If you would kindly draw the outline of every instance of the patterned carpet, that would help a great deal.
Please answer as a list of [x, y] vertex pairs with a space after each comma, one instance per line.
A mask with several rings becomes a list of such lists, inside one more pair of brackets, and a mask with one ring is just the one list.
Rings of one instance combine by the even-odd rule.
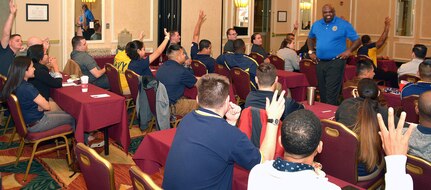
[[[0, 128], [0, 169], [2, 180], [2, 186], [4, 190], [31, 189], [85, 189], [85, 182], [83, 176], [79, 173], [70, 178], [69, 176], [74, 172], [69, 171], [66, 160], [66, 149], [61, 149], [58, 156], [56, 151], [36, 156], [33, 162], [26, 182], [22, 182], [31, 152], [32, 147], [28, 145], [25, 146], [24, 151], [17, 166], [15, 166], [16, 154], [19, 145], [17, 135], [15, 136], [14, 141], [10, 146], [8, 142], [12, 134], [12, 130], [7, 131], [3, 136], [3, 128]], [[129, 154], [126, 155], [122, 149], [111, 141], [110, 144], [110, 155], [105, 156], [102, 148], [95, 148], [101, 155], [114, 165], [114, 169], [116, 189], [132, 189], [131, 181], [128, 171], [131, 166], [135, 165], [132, 159], [132, 155], [136, 150], [142, 140], [144, 135], [135, 125], [130, 131], [131, 135], [131, 144], [129, 150]], [[97, 133], [97, 138], [103, 138], [103, 133]], [[40, 147], [49, 146], [53, 146], [48, 143]]]

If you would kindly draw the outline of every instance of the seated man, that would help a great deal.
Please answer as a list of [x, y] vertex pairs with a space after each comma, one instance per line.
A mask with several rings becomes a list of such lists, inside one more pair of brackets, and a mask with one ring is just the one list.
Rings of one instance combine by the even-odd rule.
[[421, 80], [416, 83], [409, 83], [405, 86], [404, 87], [401, 92], [401, 98], [403, 98], [412, 95], [419, 95], [426, 91], [427, 91], [431, 90], [431, 60], [429, 58], [421, 63], [420, 62], [418, 74]]
[[413, 130], [412, 135], [409, 141], [409, 149], [408, 153], [422, 158], [430, 162], [431, 162], [431, 91], [427, 91], [420, 95], [418, 103], [419, 125]]
[[[178, 31], [176, 30], [174, 30], [169, 32], [169, 42], [167, 46], [170, 47], [168, 46], [175, 45], [180, 45], [181, 39], [181, 37]], [[183, 51], [185, 55], [186, 61], [184, 62], [188, 65], [192, 64], [191, 63], [191, 59], [189, 57], [185, 48], [181, 46], [183, 49]], [[167, 48], [166, 50], [166, 55], [167, 53]]]
[[402, 64], [398, 70], [398, 77], [402, 75], [409, 74], [413, 75], [417, 75], [418, 71], [419, 64], [423, 62], [426, 56], [427, 52], [427, 48], [425, 45], [419, 44], [415, 44], [413, 48], [412, 49], [412, 60], [409, 62]]
[[353, 78], [343, 83], [343, 88], [345, 88], [351, 86], [357, 86], [360, 80], [364, 78], [374, 79], [373, 78], [375, 74], [374, 71], [373, 63], [367, 60], [359, 60], [357, 63], [356, 72], [356, 76]]
[[179, 115], [183, 116], [188, 113], [193, 109], [197, 108], [196, 100], [183, 98], [182, 97], [184, 94], [184, 90], [186, 87], [190, 88], [194, 86], [197, 81], [190, 67], [186, 64], [187, 68], [182, 65], [186, 62], [186, 58], [182, 46], [176, 44], [170, 45], [167, 49], [167, 55], [169, 60], [165, 62], [161, 65], [156, 74], [156, 77], [166, 88], [169, 99], [169, 104], [174, 106], [175, 110], [172, 110], [172, 114]]
[[[266, 103], [266, 98], [270, 98], [273, 96], [276, 89], [278, 78], [276, 74], [276, 69], [274, 65], [266, 63], [262, 63], [257, 69], [257, 73], [256, 80], [258, 86], [258, 90], [250, 92], [247, 97], [245, 104], [245, 108], [250, 107], [254, 107], [262, 109], [265, 109]], [[285, 109], [283, 114], [281, 118], [284, 119], [286, 116], [295, 111], [304, 108], [304, 106], [298, 103], [290, 97], [285, 97]]]
[[252, 58], [246, 55], [245, 52], [245, 44], [243, 40], [242, 39], [238, 39], [233, 42], [233, 44], [235, 52], [234, 54], [230, 53], [220, 55], [217, 59], [217, 64], [221, 64], [227, 66], [229, 69], [234, 67], [238, 67], [247, 72], [250, 74], [250, 80], [252, 83], [252, 90], [256, 89], [257, 87], [255, 80], [256, 72], [256, 68], [258, 67], [258, 63]]
[[227, 37], [228, 41], [225, 44], [223, 48], [223, 53], [232, 53], [234, 52], [233, 41], [235, 41], [236, 40], [238, 35], [235, 29], [233, 28], [229, 28], [226, 32]]
[[211, 57], [212, 47], [211, 43], [209, 40], [203, 39], [199, 42], [199, 46], [198, 44], [201, 26], [204, 21], [206, 16], [203, 11], [200, 11], [198, 20], [195, 27], [194, 31], [192, 44], [191, 49], [191, 56], [192, 60], [197, 60], [202, 62], [206, 67], [208, 71], [208, 73], [213, 73], [214, 69], [215, 59]]
[[108, 79], [106, 75], [105, 74], [105, 68], [101, 69], [100, 68], [97, 64], [93, 57], [87, 53], [88, 48], [85, 37], [80, 36], [76, 36], [72, 38], [72, 42], [73, 50], [71, 53], [71, 59], [73, 60], [79, 65], [83, 75], [87, 75], [89, 78], [89, 83], [93, 84], [97, 86], [105, 89], [109, 89], [110, 88]]
[[[9, 14], [3, 26], [2, 34], [1, 38], [0, 57], [1, 62], [0, 65], [0, 74], [4, 76], [8, 76], [9, 67], [13, 62], [17, 53], [22, 49], [22, 40], [20, 35], [18, 34], [12, 34], [11, 36], [11, 31], [15, 18], [17, 10], [16, 6], [12, 0], [9, 0]], [[4, 14], [5, 16], [8, 14]]]
[[[243, 133], [235, 126], [241, 112], [241, 108], [237, 105], [229, 101], [229, 82], [226, 77], [216, 74], [208, 74], [201, 77], [197, 84], [198, 92], [197, 100], [199, 104], [200, 108], [186, 115], [182, 120], [178, 127], [171, 147], [167, 158], [164, 172], [163, 185], [163, 189], [232, 189], [232, 182], [234, 163], [242, 167], [249, 170], [257, 164], [274, 155], [278, 123], [284, 109], [284, 98], [277, 98], [273, 95], [271, 103], [267, 103], [266, 110], [268, 114], [268, 123], [265, 138], [262, 143], [260, 150], [253, 145], [244, 133]], [[283, 97], [285, 92], [283, 91], [280, 96]]]

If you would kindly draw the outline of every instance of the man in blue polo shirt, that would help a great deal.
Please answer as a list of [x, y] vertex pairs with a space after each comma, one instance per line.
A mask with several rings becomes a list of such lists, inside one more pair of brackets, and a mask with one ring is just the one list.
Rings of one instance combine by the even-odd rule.
[[202, 39], [199, 43], [199, 46], [198, 44], [201, 26], [204, 21], [206, 16], [203, 11], [199, 11], [199, 17], [194, 30], [193, 39], [191, 49], [191, 56], [192, 60], [197, 60], [201, 62], [206, 66], [208, 73], [213, 73], [214, 69], [215, 59], [211, 57], [212, 46], [210, 41], [206, 39]]
[[0, 56], [1, 63], [0, 64], [0, 74], [4, 76], [7, 76], [9, 69], [10, 66], [13, 62], [16, 54], [22, 47], [22, 42], [21, 37], [19, 34], [15, 34], [11, 35], [11, 31], [12, 27], [15, 17], [17, 9], [15, 3], [14, 5], [13, 0], [9, 0], [9, 9], [10, 13], [4, 25], [3, 30], [1, 41]]
[[277, 91], [274, 95], [270, 104], [267, 98], [266, 110], [268, 115], [268, 123], [265, 136], [259, 151], [244, 134], [235, 126], [241, 112], [241, 108], [237, 105], [229, 101], [229, 81], [226, 77], [213, 73], [202, 76], [197, 84], [198, 92], [197, 100], [199, 104], [200, 108], [186, 115], [182, 120], [178, 127], [170, 150], [168, 155], [164, 172], [163, 185], [163, 189], [185, 189], [189, 190], [198, 189], [232, 189], [232, 182], [234, 163], [248, 170], [267, 159], [272, 159], [274, 155], [278, 123], [281, 116], [284, 110], [284, 91], [280, 94], [281, 99], [276, 97]]
[[167, 55], [169, 60], [163, 63], [158, 70], [156, 74], [156, 78], [166, 87], [170, 105], [174, 105], [175, 110], [172, 110], [172, 114], [179, 115], [183, 116], [192, 110], [197, 107], [196, 100], [192, 99], [183, 98], [185, 87], [190, 88], [194, 86], [197, 80], [193, 73], [193, 72], [189, 65], [185, 62], [186, 60], [185, 54], [183, 50], [183, 47], [177, 44], [172, 44], [167, 49]]
[[[318, 81], [318, 86], [320, 93], [321, 102], [338, 105], [338, 98], [341, 91], [346, 60], [359, 46], [361, 42], [359, 37], [351, 24], [335, 15], [335, 10], [331, 5], [327, 4], [322, 7], [323, 18], [314, 23], [309, 33], [307, 45], [308, 45], [310, 58], [317, 61], [316, 69]], [[350, 48], [347, 48], [346, 43], [346, 38], [353, 42]], [[313, 51], [316, 46], [316, 52]]]
[[419, 64], [419, 69], [418, 73], [420, 77], [421, 80], [416, 83], [409, 83], [405, 86], [404, 87], [401, 92], [401, 98], [403, 98], [412, 95], [420, 95], [424, 92], [429, 91], [431, 90], [431, 59], [426, 59], [426, 60]]
[[217, 64], [221, 64], [226, 66], [228, 68], [238, 67], [247, 72], [250, 74], [250, 80], [252, 83], [251, 88], [252, 86], [252, 90], [256, 90], [257, 89], [257, 85], [255, 81], [256, 71], [258, 64], [254, 59], [250, 57], [245, 54], [245, 44], [243, 40], [242, 39], [238, 39], [234, 41], [233, 40], [233, 44], [235, 53], [226, 53], [219, 56], [216, 60]]

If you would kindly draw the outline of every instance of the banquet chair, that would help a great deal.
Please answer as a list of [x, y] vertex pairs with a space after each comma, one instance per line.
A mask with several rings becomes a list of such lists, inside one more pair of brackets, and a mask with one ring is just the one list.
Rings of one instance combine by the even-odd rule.
[[[6, 76], [0, 75], [0, 92], [2, 91], [5, 84], [7, 80]], [[8, 130], [9, 125], [11, 120], [11, 116], [9, 113], [9, 116], [7, 118], [6, 124], [5, 124], [3, 132], [3, 135], [5, 135], [7, 130]], [[16, 133], [14, 126], [10, 127], [13, 128], [13, 132], [12, 135], [9, 140], [9, 145], [13, 140]], [[0, 101], [0, 105], [1, 103], [2, 105], [0, 109], [0, 112], [3, 112], [3, 115], [7, 110], [7, 108], [2, 106], [4, 105], [3, 103], [5, 102]]]
[[421, 190], [429, 189], [429, 181], [431, 174], [431, 162], [428, 161], [419, 157], [407, 154], [407, 156], [406, 173], [410, 174], [413, 180], [414, 184], [414, 189]]
[[129, 172], [134, 190], [162, 190], [162, 188], [157, 185], [152, 179], [149, 175], [140, 170], [138, 166], [132, 166], [129, 170]]
[[304, 74], [305, 74], [306, 77], [311, 87], [312, 86], [317, 87], [318, 82], [317, 79], [316, 64], [313, 60], [309, 59], [303, 59], [299, 62], [300, 72]]
[[406, 120], [407, 122], [418, 123], [419, 121], [419, 117], [417, 113], [416, 112], [416, 107], [418, 103], [418, 100], [419, 96], [417, 95], [411, 95], [401, 99], [401, 104], [404, 112], [405, 110], [406, 114]]
[[[117, 68], [112, 65], [111, 63], [107, 63], [105, 66], [106, 71], [106, 75], [107, 75], [110, 87], [110, 91], [114, 92], [116, 94], [124, 97], [126, 102], [126, 106], [127, 110], [131, 108], [134, 108], [133, 101], [131, 94], [124, 94], [121, 85], [120, 78], [120, 74]], [[133, 123], [133, 119], [129, 122], [131, 123], [129, 127], [131, 127]]]
[[358, 97], [357, 86], [346, 86], [348, 87], [344, 87], [342, 91], [342, 95], [344, 100], [350, 98], [354, 97], [354, 98]]
[[79, 165], [81, 171], [85, 181], [87, 189], [92, 190], [108, 190], [106, 189], [114, 190], [115, 188], [114, 173], [114, 169], [111, 163], [101, 156], [93, 149], [89, 147], [82, 143], [77, 143], [75, 150], [76, 155]]
[[399, 75], [398, 82], [399, 84], [401, 81], [402, 80], [412, 83], [415, 83], [421, 79], [415, 75], [409, 74], [405, 74], [400, 76]]
[[77, 63], [73, 60], [72, 59], [68, 59], [66, 64], [63, 70], [63, 73], [69, 75], [77, 75], [75, 76], [80, 77], [82, 76], [82, 72], [78, 63]]
[[[145, 89], [150, 109], [154, 117], [152, 122], [151, 120], [151, 123], [153, 123], [148, 125], [150, 126], [156, 126], [157, 130], [160, 130], [159, 124], [158, 122], [156, 106], [157, 101], [156, 96], [156, 92], [154, 88], [148, 88], [150, 89]], [[178, 115], [174, 115], [175, 120], [171, 120], [170, 123], [175, 129], [180, 121], [181, 121], [182, 117], [183, 116]], [[151, 131], [150, 129], [149, 131]]]
[[[23, 181], [26, 181], [31, 165], [35, 155], [42, 153], [50, 152], [62, 148], [66, 147], [67, 157], [67, 164], [71, 163], [70, 151], [68, 144], [68, 140], [66, 136], [73, 133], [73, 128], [69, 125], [62, 125], [52, 129], [46, 131], [38, 132], [29, 132], [25, 123], [24, 120], [18, 98], [13, 94], [11, 94], [7, 101], [7, 103], [18, 133], [20, 137], [20, 144], [17, 153], [17, 157], [15, 165], [16, 167], [24, 150], [24, 146], [27, 142], [29, 144], [33, 144], [33, 148], [31, 154], [26, 170]], [[56, 146], [40, 150], [37, 150], [38, 146], [41, 142], [47, 141], [49, 140], [55, 140]], [[65, 143], [59, 145], [57, 139], [62, 137]]]
[[[249, 94], [251, 90], [251, 86], [254, 86], [250, 79], [249, 73], [248, 73], [240, 68], [232, 68], [230, 71], [230, 75], [232, 79], [232, 83], [235, 90], [237, 97], [238, 95], [237, 100], [238, 104], [242, 104], [245, 103], [246, 98], [248, 94]], [[245, 84], [250, 84], [248, 85]]]
[[[322, 134], [321, 139], [323, 143], [323, 149], [321, 153], [316, 156], [316, 161], [321, 163], [325, 172], [330, 175], [348, 182], [361, 187], [369, 189], [375, 189], [381, 185], [383, 181], [383, 172], [380, 170], [376, 171], [376, 176], [370, 180], [360, 181], [357, 173], [358, 159], [359, 155], [358, 151], [359, 147], [359, 139], [358, 135], [344, 125], [338, 122], [326, 119], [321, 120], [322, 126]], [[379, 168], [383, 168], [383, 159], [379, 166], [379, 167]]]
[[264, 59], [263, 55], [260, 54], [255, 52], [251, 52], [249, 55], [249, 57], [253, 58], [259, 65], [263, 63], [264, 63]]
[[[264, 139], [264, 135], [261, 134], [266, 134], [267, 120], [267, 114], [265, 109], [261, 109], [253, 107], [249, 107], [242, 110], [238, 125], [238, 127], [250, 140], [258, 149]], [[276, 148], [274, 156], [274, 160], [278, 157], [284, 157], [284, 148], [279, 144], [281, 143], [276, 143]], [[281, 121], [278, 126], [277, 139], [281, 136], [280, 130], [282, 123]]]
[[280, 70], [284, 70], [285, 68], [285, 64], [284, 60], [279, 57], [276, 55], [271, 55], [268, 57], [270, 61], [270, 63], [274, 65], [276, 69]]
[[208, 71], [205, 65], [201, 61], [197, 60], [192, 60], [191, 66], [194, 72], [194, 75], [198, 77], [200, 77], [208, 73]]
[[354, 55], [350, 55], [352, 56], [348, 56], [350, 57], [348, 58], [346, 63], [349, 65], [356, 65], [357, 59], [358, 58]]
[[229, 70], [226, 66], [219, 64], [215, 63], [214, 72], [221, 75], [225, 76], [230, 80], [231, 80]]
[[[136, 101], [137, 103], [137, 98], [139, 90], [139, 78], [140, 76], [133, 71], [128, 69], [125, 72], [126, 79], [130, 89], [131, 97], [135, 103]], [[132, 121], [134, 121], [136, 116], [136, 107], [135, 107], [132, 113], [131, 120]], [[129, 128], [131, 128], [133, 124], [133, 122], [131, 122], [129, 126]]]

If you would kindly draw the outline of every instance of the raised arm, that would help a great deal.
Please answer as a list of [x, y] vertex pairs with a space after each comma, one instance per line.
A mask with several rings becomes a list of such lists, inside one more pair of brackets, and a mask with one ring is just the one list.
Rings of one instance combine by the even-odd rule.
[[165, 36], [164, 40], [156, 50], [150, 55], [149, 56], [149, 60], [150, 64], [152, 62], [161, 55], [166, 47], [166, 45], [167, 45], [169, 41], [170, 35], [167, 31], [165, 27], [164, 32]]
[[1, 42], [2, 47], [5, 48], [8, 46], [9, 41], [11, 33], [12, 26], [14, 21], [17, 9], [15, 3], [14, 5], [13, 0], [9, 0], [9, 9], [10, 13], [8, 18], [5, 23], [3, 28], [3, 32]]
[[206, 16], [202, 10], [200, 10], [198, 19], [194, 29], [193, 38], [192, 42], [197, 43], [199, 43], [199, 38], [201, 26], [204, 21], [205, 21], [206, 17]]
[[294, 24], [294, 26], [292, 32], [292, 33], [296, 35], [296, 33], [298, 29], [298, 21], [296, 20]]
[[388, 36], [391, 20], [391, 18], [390, 17], [386, 17], [385, 20], [385, 25], [384, 30], [382, 34], [376, 43], [376, 47], [377, 49], [381, 47], [385, 42]]

